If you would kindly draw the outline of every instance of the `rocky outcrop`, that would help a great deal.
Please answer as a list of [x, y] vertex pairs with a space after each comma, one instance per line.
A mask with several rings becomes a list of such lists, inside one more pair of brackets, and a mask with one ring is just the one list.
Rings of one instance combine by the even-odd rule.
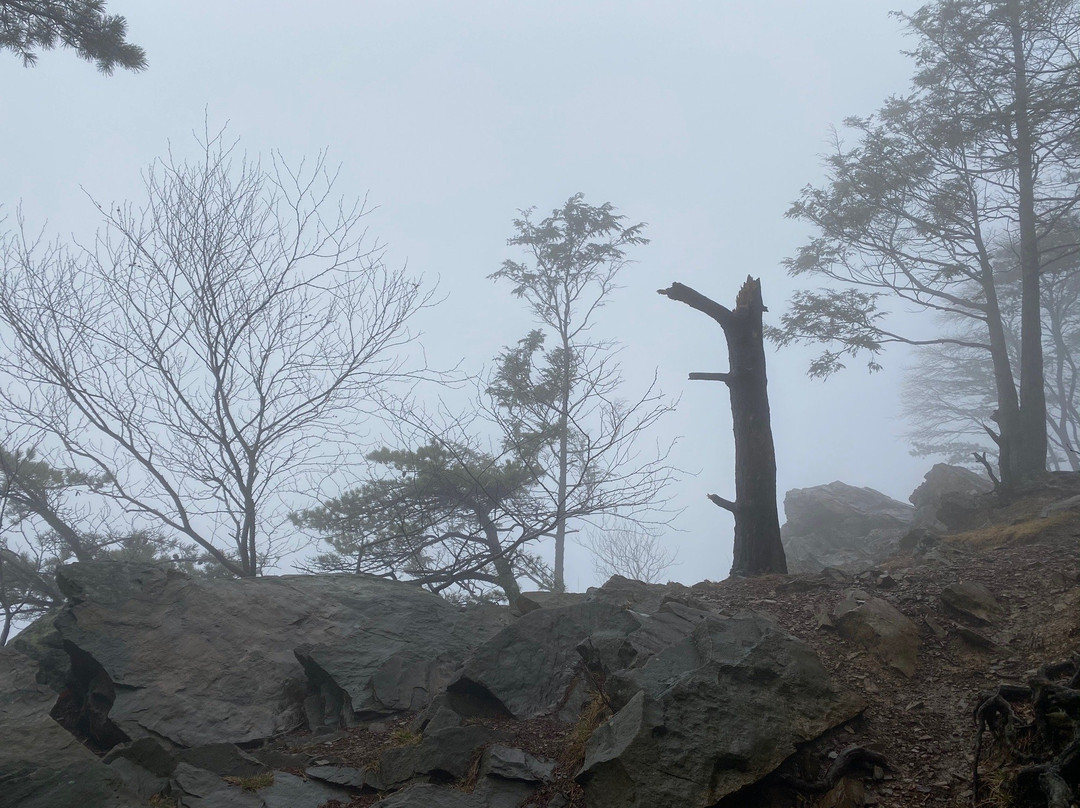
[[[560, 806], [552, 778], [579, 779], [588, 806], [709, 805], [770, 773], [799, 746], [856, 715], [861, 702], [836, 690], [813, 651], [768, 620], [754, 614], [721, 615], [683, 585], [648, 585], [618, 577], [584, 595], [550, 600], [512, 620], [509, 609], [464, 609], [414, 587], [363, 576], [288, 576], [239, 581], [194, 579], [167, 567], [116, 563], [73, 564], [61, 570], [60, 584], [70, 600], [54, 621], [56, 635], [39, 626], [27, 641], [34, 656], [6, 650], [0, 682], [15, 698], [4, 707], [0, 778], [14, 767], [19, 806], [137, 806], [160, 794], [183, 808], [316, 808], [333, 799], [347, 805], [357, 794], [386, 795], [377, 805], [474, 808], [516, 808], [535, 795], [542, 805]], [[557, 728], [569, 738], [575, 724], [584, 727], [574, 767], [557, 775], [556, 761], [517, 747], [507, 726]], [[334, 755], [335, 743], [360, 731], [370, 739], [363, 759]], [[610, 719], [581, 724], [579, 717], [601, 703]], [[62, 695], [32, 680], [37, 673], [49, 681], [64, 673]]]
[[472, 649], [500, 627], [487, 611], [472, 614], [418, 588], [372, 577], [347, 575], [265, 577], [241, 580], [197, 580], [169, 568], [111, 562], [63, 566], [57, 580], [70, 602], [54, 623], [76, 667], [83, 691], [80, 710], [104, 711], [117, 734], [111, 742], [149, 736], [176, 747], [259, 741], [306, 725], [309, 712], [331, 722], [355, 720], [354, 710], [366, 715], [421, 708], [433, 692], [439, 691]]
[[869, 488], [858, 488], [839, 481], [825, 485], [791, 490], [785, 495], [784, 506], [787, 522], [782, 526], [781, 533], [790, 573], [816, 572], [828, 567], [856, 570], [877, 564], [895, 552], [900, 540], [915, 517], [915, 508]]
[[862, 703], [837, 691], [815, 654], [762, 617], [747, 615], [728, 618], [708, 616], [698, 622], [682, 639], [647, 657], [638, 657], [633, 667], [611, 675], [616, 692], [634, 694], [589, 740], [579, 782], [583, 783], [589, 808], [632, 808], [661, 805], [711, 805], [771, 772], [802, 743], [857, 715]]
[[971, 514], [980, 508], [980, 496], [992, 490], [993, 485], [987, 478], [962, 467], [945, 464], [935, 464], [924, 477], [924, 481], [910, 495], [909, 500], [916, 508], [915, 526], [941, 531], [951, 529], [963, 529], [969, 526]]
[[127, 788], [119, 772], [112, 769], [49, 716], [57, 700], [56, 693], [36, 681], [37, 666], [32, 658], [12, 649], [0, 649], [0, 805], [22, 808], [90, 808], [134, 808], [145, 804], [135, 793]]
[[580, 693], [585, 685], [581, 677], [582, 665], [577, 646], [594, 633], [612, 633], [623, 637], [638, 627], [638, 622], [630, 611], [602, 602], [588, 602], [573, 606], [535, 610], [526, 614], [477, 649], [460, 674], [447, 688], [448, 697], [459, 713], [476, 715], [502, 713], [521, 720], [554, 713], [566, 703], [575, 689]]

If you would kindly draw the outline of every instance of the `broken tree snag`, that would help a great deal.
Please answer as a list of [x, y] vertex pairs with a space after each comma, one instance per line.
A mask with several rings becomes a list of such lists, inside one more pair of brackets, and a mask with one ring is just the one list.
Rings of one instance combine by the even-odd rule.
[[735, 518], [733, 575], [742, 576], [787, 572], [785, 555], [781, 542], [776, 500], [776, 465], [768, 399], [762, 316], [766, 309], [762, 300], [759, 280], [748, 277], [738, 294], [735, 307], [732, 311], [679, 282], [658, 293], [709, 315], [722, 327], [728, 348], [729, 370], [725, 373], [692, 373], [691, 379], [724, 381], [730, 392], [735, 448], [735, 477], [736, 497], [733, 503], [716, 495], [709, 495], [709, 500], [733, 513]]

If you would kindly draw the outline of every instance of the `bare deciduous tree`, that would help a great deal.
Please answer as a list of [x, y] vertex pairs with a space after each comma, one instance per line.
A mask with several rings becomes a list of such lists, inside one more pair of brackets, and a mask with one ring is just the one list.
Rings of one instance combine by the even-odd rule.
[[418, 280], [385, 265], [381, 248], [366, 238], [364, 201], [342, 202], [334, 196], [335, 177], [323, 157], [293, 169], [276, 154], [267, 165], [239, 156], [220, 134], [202, 139], [199, 161], [157, 160], [144, 175], [146, 201], [140, 206], [98, 206], [105, 224], [92, 247], [69, 247], [29, 236], [23, 223], [1, 243], [0, 316], [7, 344], [1, 367], [7, 418], [55, 445], [58, 462], [105, 476], [108, 493], [130, 514], [195, 542], [234, 575], [253, 576], [280, 555], [292, 490], [311, 490], [310, 475], [332, 468], [386, 383], [409, 375], [402, 354], [412, 340], [408, 320], [429, 301]]
[[663, 574], [677, 563], [678, 551], [666, 545], [660, 535], [638, 528], [614, 527], [604, 527], [588, 532], [581, 543], [593, 554], [593, 568], [597, 575], [604, 579], [617, 575], [649, 583], [661, 583]]

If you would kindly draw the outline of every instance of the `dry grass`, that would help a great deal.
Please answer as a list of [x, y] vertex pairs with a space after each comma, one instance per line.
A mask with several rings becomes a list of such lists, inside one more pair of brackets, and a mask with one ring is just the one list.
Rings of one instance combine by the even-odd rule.
[[949, 535], [945, 538], [948, 543], [965, 546], [973, 549], [988, 550], [1008, 546], [1031, 544], [1039, 540], [1045, 540], [1049, 532], [1077, 523], [1077, 512], [1065, 511], [1045, 518], [1039, 517], [1028, 519], [1011, 524], [990, 525], [979, 529]]
[[612, 715], [602, 694], [595, 692], [584, 706], [576, 724], [567, 736], [560, 761], [566, 769], [572, 771], [580, 768], [584, 761], [586, 745], [589, 738], [596, 729]]
[[458, 790], [467, 793], [471, 793], [475, 788], [479, 780], [482, 761], [487, 748], [486, 746], [478, 749], [474, 752], [465, 776], [461, 781], [454, 786]]
[[252, 792], [271, 786], [274, 781], [274, 771], [269, 771], [264, 773], [247, 777], [224, 777], [225, 781], [233, 785]]
[[390, 732], [387, 748], [395, 748], [413, 746], [420, 744], [422, 740], [422, 734], [412, 731], [406, 727], [400, 727]]

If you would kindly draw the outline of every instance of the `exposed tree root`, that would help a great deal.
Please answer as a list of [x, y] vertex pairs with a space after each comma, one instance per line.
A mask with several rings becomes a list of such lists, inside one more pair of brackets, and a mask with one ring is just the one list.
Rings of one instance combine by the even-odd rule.
[[855, 769], [860, 768], [871, 770], [876, 766], [888, 770], [889, 766], [886, 759], [882, 754], [861, 746], [852, 746], [841, 751], [822, 778], [812, 781], [807, 781], [792, 775], [782, 774], [778, 778], [780, 782], [797, 790], [807, 793], [823, 793], [833, 788], [843, 776]]
[[[1015, 773], [1012, 784], [1017, 796], [1016, 805], [1045, 805], [1049, 808], [1067, 808], [1074, 803], [1080, 775], [1080, 656], [1069, 660], [1043, 665], [1027, 685], [1003, 685], [983, 696], [974, 712], [976, 731], [972, 777], [972, 805], [978, 805], [980, 797], [979, 768], [983, 758], [985, 734], [988, 730], [994, 740], [990, 751], [999, 750], [1007, 762], [1022, 766]], [[1013, 704], [1025, 704], [1030, 710], [1032, 718], [1027, 722], [1020, 719]], [[1055, 680], [1067, 679], [1066, 685]]]

